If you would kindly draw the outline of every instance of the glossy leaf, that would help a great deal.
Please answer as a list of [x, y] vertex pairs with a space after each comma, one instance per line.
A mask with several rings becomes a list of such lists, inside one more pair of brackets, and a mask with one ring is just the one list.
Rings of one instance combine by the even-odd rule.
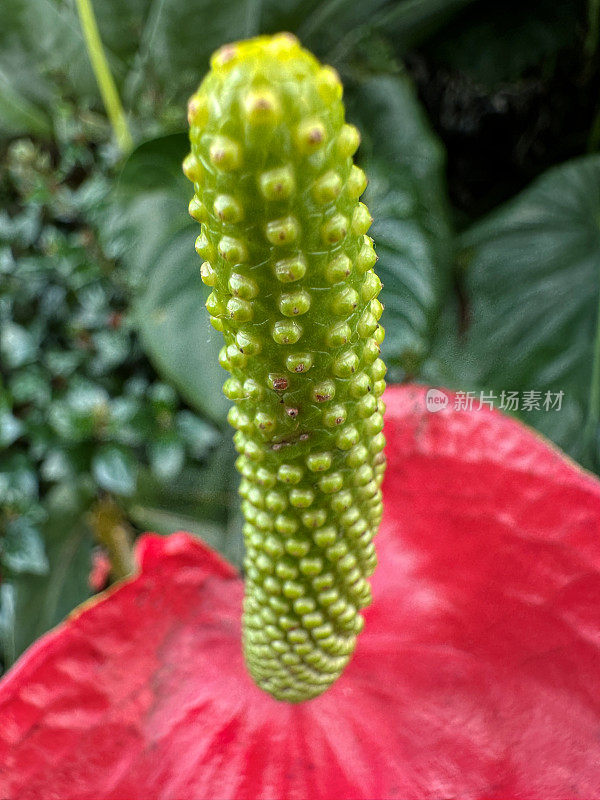
[[9, 509], [16, 513], [26, 511], [38, 493], [38, 479], [25, 455], [17, 452], [4, 457], [0, 463], [0, 506], [4, 509]]
[[37, 352], [35, 338], [32, 333], [22, 326], [11, 322], [6, 322], [2, 327], [1, 331], [0, 356], [4, 364], [7, 369], [13, 369], [24, 365], [30, 363], [35, 360]]
[[211, 447], [215, 446], [219, 441], [219, 434], [213, 427], [190, 411], [184, 410], [178, 413], [176, 419], [176, 426], [179, 433], [189, 450], [192, 457], [196, 459], [203, 459], [207, 454]]
[[200, 278], [198, 258], [193, 248], [197, 225], [187, 214], [189, 192], [180, 167], [188, 147], [185, 135], [172, 135], [145, 143], [134, 152], [128, 161], [120, 181], [122, 199], [117, 213], [125, 215], [121, 221], [127, 231], [128, 243], [125, 258], [132, 280], [138, 287], [135, 296], [135, 317], [146, 352], [164, 377], [172, 381], [188, 402], [213, 419], [223, 420], [229, 406], [220, 389], [227, 375], [218, 364], [219, 340], [217, 332], [212, 329], [204, 306], [208, 293]]
[[48, 570], [48, 562], [44, 550], [43, 538], [38, 528], [26, 517], [18, 517], [8, 522], [1, 546], [1, 560], [3, 567], [14, 573], [46, 574]]
[[410, 78], [404, 74], [392, 76], [378, 76], [367, 79], [357, 88], [350, 107], [350, 118], [356, 117], [365, 141], [361, 149], [369, 182], [365, 197], [374, 219], [371, 231], [379, 258], [377, 269], [384, 286], [381, 297], [386, 309], [386, 337], [383, 350], [387, 361], [413, 375], [428, 352], [434, 325], [447, 289], [449, 268], [452, 251], [452, 237], [444, 178], [445, 160], [443, 150], [420, 107]]
[[13, 415], [8, 409], [0, 409], [0, 447], [4, 448], [7, 447], [19, 438], [23, 431], [23, 426], [20, 420]]
[[486, 409], [470, 413], [454, 411], [452, 395], [444, 411], [427, 412], [425, 388], [407, 387], [388, 390], [387, 426], [389, 466], [385, 485], [386, 511], [378, 542], [380, 565], [373, 579], [374, 599], [354, 658], [344, 676], [325, 695], [296, 707], [276, 702], [253, 686], [243, 667], [240, 644], [241, 581], [233, 569], [198, 541], [182, 533], [168, 538], [146, 536], [139, 545], [140, 575], [117, 587], [35, 645], [0, 685], [0, 794], [15, 800], [52, 795], [80, 800], [202, 797], [252, 799], [271, 797], [430, 800], [443, 797], [504, 799], [597, 797], [600, 793], [600, 689], [600, 485], [519, 423]]
[[[469, 328], [462, 342], [444, 330], [439, 338], [433, 365], [428, 365], [427, 378], [452, 382], [457, 388], [494, 391], [499, 397], [502, 391], [537, 392], [537, 408], [518, 410], [524, 420], [538, 428], [574, 456], [593, 463], [589, 455], [597, 420], [591, 411], [592, 426], [586, 430], [592, 392], [592, 368], [594, 341], [598, 328], [600, 241], [598, 222], [600, 214], [600, 156], [593, 155], [550, 170], [515, 199], [463, 234], [461, 255], [470, 314]], [[543, 403], [547, 392], [564, 393], [560, 410], [545, 410]]]

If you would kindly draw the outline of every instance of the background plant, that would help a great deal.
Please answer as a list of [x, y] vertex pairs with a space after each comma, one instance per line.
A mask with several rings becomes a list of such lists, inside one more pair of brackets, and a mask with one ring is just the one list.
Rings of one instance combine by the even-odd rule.
[[241, 549], [229, 437], [220, 435], [226, 410], [217, 358], [218, 343], [203, 312], [204, 293], [193, 248], [195, 225], [185, 214], [189, 191], [179, 167], [186, 150], [185, 102], [206, 70], [210, 53], [226, 40], [289, 29], [343, 76], [350, 118], [364, 133], [360, 156], [371, 180], [366, 200], [374, 216], [387, 321], [386, 357], [394, 380], [421, 379], [468, 391], [565, 391], [561, 413], [522, 412], [520, 416], [598, 472], [598, 422], [600, 414], [600, 340], [598, 330], [600, 239], [600, 139], [597, 2], [541, 0], [497, 5], [478, 0], [261, 1], [94, 0], [93, 6], [105, 58], [124, 117], [109, 96], [106, 111], [93, 68], [81, 23], [82, 0], [5, 0], [0, 11], [0, 133], [1, 137], [0, 294], [0, 491], [2, 543], [1, 629], [4, 665], [89, 594], [90, 551], [101, 541], [113, 549], [113, 570], [126, 569], [127, 543], [139, 530], [193, 530], [239, 564]]

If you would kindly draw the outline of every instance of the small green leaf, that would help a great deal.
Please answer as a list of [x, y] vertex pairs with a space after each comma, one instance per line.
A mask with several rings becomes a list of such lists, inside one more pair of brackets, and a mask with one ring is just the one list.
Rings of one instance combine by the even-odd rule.
[[49, 381], [49, 377], [45, 371], [36, 365], [32, 365], [13, 373], [10, 379], [9, 386], [13, 399], [16, 404], [22, 404], [31, 403], [38, 407], [45, 407], [51, 399], [51, 389]]
[[165, 383], [158, 382], [153, 384], [150, 388], [148, 395], [154, 410], [157, 413], [174, 410], [178, 403], [178, 399], [177, 394], [173, 388]]
[[83, 354], [75, 351], [69, 352], [50, 349], [43, 354], [43, 361], [52, 375], [52, 376], [64, 378], [69, 377], [80, 365], [83, 360]]
[[37, 345], [34, 337], [28, 330], [21, 326], [11, 322], [6, 322], [0, 331], [0, 356], [7, 368], [12, 369], [20, 367], [35, 360], [37, 355]]
[[102, 330], [92, 335], [92, 341], [97, 353], [91, 364], [91, 369], [95, 374], [102, 375], [109, 372], [124, 362], [130, 353], [132, 344], [127, 333], [120, 331]]
[[142, 445], [151, 433], [152, 424], [148, 408], [137, 397], [123, 396], [111, 400], [109, 418], [103, 433], [103, 438], [113, 440], [123, 445], [134, 447]]
[[149, 450], [151, 468], [153, 472], [159, 479], [168, 480], [175, 478], [180, 472], [183, 466], [185, 458], [185, 452], [184, 447], [180, 440], [174, 435], [164, 435], [151, 443]]
[[1, 561], [4, 567], [14, 573], [27, 573], [41, 575], [48, 573], [48, 562], [45, 552], [42, 535], [37, 527], [26, 517], [21, 517], [9, 522], [6, 526], [5, 534], [2, 540]]
[[40, 470], [40, 474], [43, 479], [50, 482], [55, 483], [68, 479], [76, 474], [76, 465], [71, 455], [66, 451], [60, 448], [56, 448], [49, 451], [41, 465]]
[[23, 431], [23, 423], [13, 415], [10, 411], [0, 409], [0, 447], [7, 447], [19, 438]]
[[128, 496], [134, 493], [136, 486], [138, 465], [132, 453], [126, 449], [113, 445], [105, 445], [96, 452], [92, 460], [92, 475], [100, 487], [115, 494]]
[[196, 459], [202, 460], [211, 448], [217, 444], [221, 438], [219, 433], [213, 427], [190, 411], [184, 410], [177, 414], [176, 421], [176, 426], [179, 433], [187, 445], [191, 455]]
[[90, 437], [99, 432], [108, 420], [110, 412], [109, 394], [104, 388], [83, 378], [78, 378], [73, 381], [66, 395], [60, 400], [55, 401], [52, 405], [49, 412], [49, 422], [53, 429], [62, 437], [69, 441], [78, 442]]
[[22, 511], [27, 509], [37, 497], [38, 491], [38, 480], [35, 472], [26, 456], [20, 453], [14, 453], [3, 457], [0, 467], [0, 507], [9, 508]]

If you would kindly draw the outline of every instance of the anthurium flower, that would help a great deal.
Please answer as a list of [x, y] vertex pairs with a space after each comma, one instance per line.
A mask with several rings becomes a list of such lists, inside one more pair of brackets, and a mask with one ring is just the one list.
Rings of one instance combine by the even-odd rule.
[[15, 800], [166, 800], [403, 798], [541, 798], [600, 798], [600, 483], [518, 422], [485, 408], [478, 411], [453, 410], [453, 399], [440, 411], [427, 411], [424, 387], [405, 387], [387, 391], [388, 474], [384, 486], [385, 515], [377, 541], [379, 565], [373, 580], [374, 601], [351, 664], [336, 684], [319, 698], [297, 705], [277, 702], [257, 688], [246, 673], [240, 647], [242, 580], [230, 565], [189, 534], [142, 537], [138, 545], [139, 573], [75, 613], [68, 621], [36, 643], [0, 684], [0, 797]]

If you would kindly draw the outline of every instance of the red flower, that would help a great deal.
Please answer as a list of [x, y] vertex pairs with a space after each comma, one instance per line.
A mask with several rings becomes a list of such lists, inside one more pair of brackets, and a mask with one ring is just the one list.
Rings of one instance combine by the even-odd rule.
[[111, 563], [106, 553], [98, 550], [92, 553], [92, 563], [88, 578], [89, 587], [95, 592], [102, 591], [108, 585], [111, 569]]
[[488, 410], [426, 412], [422, 387], [389, 389], [387, 424], [389, 467], [385, 487], [385, 516], [378, 539], [379, 565], [373, 581], [374, 598], [353, 660], [343, 677], [325, 695], [296, 707], [276, 702], [255, 687], [244, 669], [240, 648], [241, 581], [233, 569], [196, 539], [182, 533], [165, 538], [147, 534], [139, 544], [140, 574], [104, 595], [33, 646], [0, 685], [0, 797], [15, 800], [132, 800], [317, 799], [372, 798], [600, 798], [600, 484], [519, 423]]

